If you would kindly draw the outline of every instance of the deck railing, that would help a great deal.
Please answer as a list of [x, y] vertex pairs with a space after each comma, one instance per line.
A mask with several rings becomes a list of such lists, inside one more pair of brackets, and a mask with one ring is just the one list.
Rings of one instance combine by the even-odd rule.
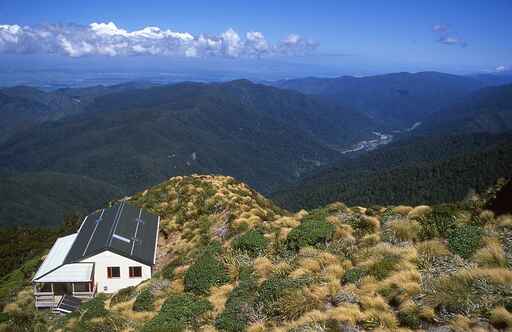
[[35, 300], [35, 304], [36, 308], [40, 308], [44, 307], [48, 308], [52, 308], [57, 305], [58, 299], [53, 292], [38, 292], [34, 293]]
[[95, 284], [92, 291], [82, 292], [73, 292], [73, 296], [78, 298], [81, 299], [90, 299], [94, 297], [97, 289], [96, 284]]

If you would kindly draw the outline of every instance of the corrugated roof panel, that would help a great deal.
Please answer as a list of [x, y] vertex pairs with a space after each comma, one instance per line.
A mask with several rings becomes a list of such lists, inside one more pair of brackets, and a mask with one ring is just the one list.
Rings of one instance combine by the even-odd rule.
[[73, 263], [69, 264], [66, 264], [34, 281], [41, 282], [87, 282], [92, 281], [92, 275], [94, 264], [92, 263]]
[[69, 251], [72, 246], [77, 235], [76, 233], [64, 237], [58, 238], [50, 250], [44, 261], [39, 268], [35, 274], [34, 279], [35, 279], [62, 265]]

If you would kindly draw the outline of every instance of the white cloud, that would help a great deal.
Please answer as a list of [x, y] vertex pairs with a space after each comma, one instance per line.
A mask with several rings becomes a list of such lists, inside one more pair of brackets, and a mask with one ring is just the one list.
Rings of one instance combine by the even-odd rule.
[[448, 36], [441, 36], [438, 40], [438, 42], [447, 45], [459, 45], [462, 47], [468, 46], [467, 45], [467, 43], [462, 39], [458, 37], [454, 36], [450, 36], [446, 35]]
[[438, 42], [445, 45], [458, 45], [462, 47], [466, 47], [467, 45], [466, 41], [451, 30], [447, 25], [443, 24], [437, 24], [432, 26], [432, 31], [438, 34], [439, 35]]
[[504, 72], [509, 70], [509, 67], [507, 66], [501, 65], [495, 68], [496, 72]]
[[437, 24], [433, 26], [432, 29], [435, 32], [441, 32], [443, 33], [448, 31], [448, 27], [446, 25], [442, 24]]
[[129, 31], [121, 28], [112, 22], [104, 23], [98, 23], [94, 22], [87, 26], [72, 24], [61, 25], [57, 24], [33, 26], [5, 25], [0, 25], [0, 53], [52, 53], [75, 57], [91, 55], [121, 56], [140, 55], [155, 55], [197, 57], [217, 56], [234, 58], [243, 56], [258, 57], [265, 55], [300, 55], [314, 51], [319, 44], [294, 34], [290, 35], [276, 45], [271, 45], [261, 32], [253, 31], [246, 33], [244, 40], [234, 29], [229, 29], [220, 35], [216, 36], [204, 34], [196, 35], [186, 32], [177, 32], [153, 26], [149, 26], [139, 30]]
[[296, 34], [290, 34], [283, 40], [279, 43], [278, 48], [281, 54], [304, 54], [309, 52], [317, 48], [318, 44], [313, 41], [304, 39], [304, 38]]

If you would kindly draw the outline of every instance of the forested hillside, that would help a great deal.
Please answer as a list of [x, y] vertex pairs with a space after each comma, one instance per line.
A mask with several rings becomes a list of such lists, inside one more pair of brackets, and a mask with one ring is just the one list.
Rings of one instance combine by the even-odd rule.
[[[24, 222], [38, 224], [50, 224], [42, 210], [55, 209], [55, 224], [60, 223], [59, 196], [62, 208], [83, 210], [89, 208], [104, 196], [96, 194], [99, 190], [117, 197], [119, 192], [126, 194], [159, 182], [171, 176], [199, 172], [230, 174], [250, 183], [263, 192], [269, 192], [281, 185], [291, 183], [307, 172], [337, 159], [339, 155], [335, 148], [348, 146], [368, 136], [377, 128], [371, 119], [358, 113], [300, 93], [272, 88], [243, 80], [216, 84], [187, 83], [153, 87], [131, 87], [127, 85], [108, 88], [61, 90], [52, 93], [84, 104], [75, 114], [57, 117], [12, 133], [6, 141], [0, 144], [0, 170], [9, 175], [5, 183], [17, 183], [20, 188], [15, 188], [13, 198], [2, 202], [2, 224]], [[41, 192], [33, 191], [34, 197], [19, 200], [22, 191], [30, 193], [29, 173], [40, 173], [65, 174], [61, 180], [56, 179], [53, 193], [40, 186]], [[4, 91], [29, 103], [47, 103], [49, 97], [39, 90], [19, 88]], [[98, 197], [92, 201], [85, 199], [79, 200], [57, 195], [68, 190], [61, 185], [71, 186], [76, 180], [66, 181], [81, 176], [96, 182], [74, 188], [81, 193], [73, 193], [69, 197]], [[40, 201], [42, 211], [34, 211], [33, 203]], [[53, 110], [45, 110], [43, 114], [58, 114]]]
[[491, 185], [500, 177], [512, 177], [512, 137], [508, 135], [499, 136], [479, 135], [466, 136], [419, 138], [394, 144], [352, 160], [343, 160], [336, 165], [320, 171], [303, 180], [299, 185], [274, 193], [271, 198], [284, 207], [295, 210], [305, 207], [312, 208], [324, 205], [334, 201], [343, 201], [349, 204], [410, 204], [451, 202], [461, 200], [472, 190], [482, 190]]

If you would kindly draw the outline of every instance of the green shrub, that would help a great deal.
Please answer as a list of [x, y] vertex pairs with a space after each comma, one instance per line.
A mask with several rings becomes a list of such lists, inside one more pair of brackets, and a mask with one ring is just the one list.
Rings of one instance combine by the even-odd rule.
[[200, 325], [202, 316], [207, 312], [213, 309], [213, 307], [209, 301], [200, 297], [186, 293], [185, 294], [173, 295], [168, 298], [162, 306], [158, 315], [153, 319], [145, 324], [141, 331], [144, 332], [181, 332], [188, 328], [197, 329]]
[[154, 296], [151, 291], [150, 289], [144, 289], [136, 298], [135, 302], [133, 304], [133, 311], [141, 312], [144, 311], [150, 311], [154, 310]]
[[364, 277], [367, 273], [364, 269], [356, 267], [355, 267], [346, 271], [344, 275], [342, 280], [343, 284], [351, 283], [355, 283], [359, 281], [362, 277]]
[[89, 320], [95, 318], [104, 317], [108, 315], [109, 311], [105, 307], [105, 302], [106, 298], [104, 294], [99, 294], [94, 298], [86, 302], [82, 303], [79, 310], [83, 320]]
[[395, 268], [400, 261], [400, 257], [395, 255], [386, 255], [380, 260], [374, 264], [370, 266], [367, 273], [375, 277], [379, 280], [382, 280], [388, 277]]
[[125, 302], [131, 299], [135, 294], [135, 287], [131, 286], [127, 287], [120, 290], [112, 297], [110, 302], [110, 306], [112, 306], [119, 303]]
[[261, 254], [266, 247], [268, 243], [268, 241], [261, 232], [254, 230], [250, 230], [234, 240], [232, 246], [235, 249], [241, 250], [246, 252], [253, 257]]
[[406, 310], [404, 311], [400, 311], [398, 314], [398, 318], [400, 322], [401, 325], [404, 326], [408, 327], [412, 329], [418, 329], [420, 326], [421, 320], [416, 310]]
[[1, 323], [5, 322], [9, 320], [9, 316], [8, 314], [4, 312], [0, 312], [0, 323]]
[[205, 248], [202, 254], [186, 272], [184, 278], [186, 291], [191, 291], [197, 294], [208, 294], [210, 287], [221, 285], [229, 281], [229, 278], [224, 265], [217, 259], [217, 255], [220, 249], [215, 243]]
[[182, 265], [183, 261], [179, 256], [178, 258], [176, 258], [166, 265], [161, 271], [162, 278], [163, 277], [167, 279], [172, 280], [174, 276], [175, 269], [181, 265]]
[[478, 226], [474, 225], [464, 225], [460, 225], [451, 231], [448, 238], [448, 246], [451, 251], [455, 253], [464, 258], [469, 258], [480, 245], [482, 236], [482, 228]]
[[243, 269], [240, 274], [240, 279], [239, 284], [230, 294], [226, 302], [224, 310], [217, 318], [215, 322], [216, 328], [222, 331], [236, 332], [239, 331], [245, 331], [248, 324], [250, 311], [253, 310], [255, 295], [254, 289], [258, 286], [251, 270]]
[[261, 284], [257, 291], [257, 295], [256, 302], [262, 305], [264, 313], [269, 317], [278, 318], [284, 309], [279, 307], [278, 300], [292, 290], [301, 288], [310, 284], [315, 280], [309, 277], [293, 278], [277, 276], [274, 276]]
[[454, 229], [456, 225], [456, 217], [457, 209], [450, 205], [440, 205], [433, 207], [432, 211], [425, 217], [418, 219], [422, 227], [420, 234], [420, 239], [425, 240], [432, 239], [438, 237], [446, 237], [450, 231]]
[[303, 221], [299, 226], [290, 231], [287, 238], [287, 246], [291, 249], [295, 250], [302, 247], [311, 246], [324, 243], [332, 238], [332, 235], [335, 229], [335, 226], [322, 219], [318, 220], [308, 219]]

